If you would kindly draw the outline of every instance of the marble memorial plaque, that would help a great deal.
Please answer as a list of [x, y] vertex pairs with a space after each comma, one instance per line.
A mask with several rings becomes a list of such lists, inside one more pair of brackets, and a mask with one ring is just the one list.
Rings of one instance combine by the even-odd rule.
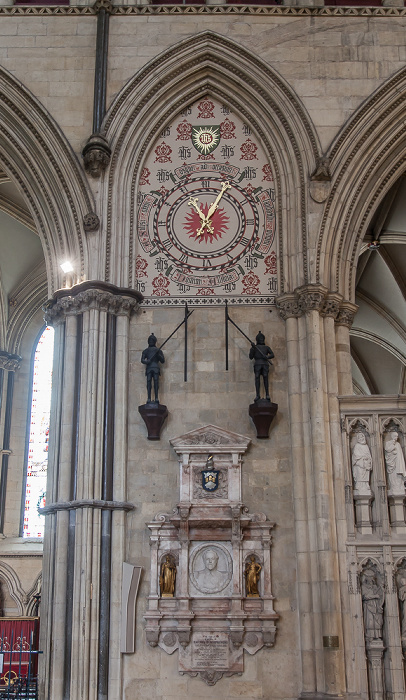
[[229, 632], [225, 631], [207, 631], [193, 631], [190, 642], [186, 648], [179, 647], [179, 671], [182, 673], [188, 673], [192, 675], [199, 673], [205, 681], [210, 683], [207, 678], [207, 673], [211, 676], [215, 676], [217, 681], [225, 672], [228, 675], [243, 672], [243, 651], [242, 647], [236, 649], [230, 642]]
[[191, 648], [191, 666], [192, 670], [199, 670], [206, 669], [227, 671], [229, 667], [229, 639], [227, 633], [219, 632], [195, 632], [193, 636]]

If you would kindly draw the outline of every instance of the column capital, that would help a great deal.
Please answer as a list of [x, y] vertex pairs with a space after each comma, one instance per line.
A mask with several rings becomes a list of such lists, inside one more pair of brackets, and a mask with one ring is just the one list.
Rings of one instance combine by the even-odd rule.
[[19, 369], [22, 361], [22, 357], [16, 354], [11, 354], [5, 351], [0, 350], [0, 369], [11, 371], [15, 371]]
[[356, 313], [358, 309], [358, 306], [348, 301], [343, 301], [340, 305], [339, 312], [336, 321], [336, 325], [343, 325], [349, 328], [351, 327]]
[[90, 309], [99, 309], [117, 316], [121, 315], [130, 316], [132, 312], [138, 309], [143, 297], [138, 291], [128, 288], [120, 288], [108, 283], [96, 280], [84, 282], [69, 288], [56, 291], [51, 299], [47, 301], [43, 307], [46, 323], [50, 325], [57, 325], [65, 320], [66, 316], [81, 314]]
[[288, 318], [298, 318], [311, 311], [318, 311], [322, 317], [332, 317], [338, 325], [346, 325], [350, 327], [358, 307], [350, 302], [343, 300], [342, 295], [336, 292], [330, 292], [327, 288], [320, 284], [309, 284], [298, 288], [292, 292], [286, 293], [280, 296], [276, 300], [276, 305], [280, 316], [284, 321]]
[[276, 305], [280, 316], [284, 321], [288, 318], [299, 318], [302, 314], [302, 310], [299, 305], [299, 301], [297, 296], [294, 292], [292, 293], [287, 293], [278, 297], [276, 300]]

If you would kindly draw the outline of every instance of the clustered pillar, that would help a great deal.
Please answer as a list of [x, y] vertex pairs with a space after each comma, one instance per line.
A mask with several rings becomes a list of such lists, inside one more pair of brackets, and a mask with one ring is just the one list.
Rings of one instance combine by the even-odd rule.
[[139, 293], [100, 282], [87, 282], [59, 292], [46, 304], [46, 322], [56, 328], [49, 454], [49, 475], [47, 504], [43, 511], [47, 516], [44, 544], [44, 583], [42, 632], [42, 646], [44, 653], [43, 693], [45, 698], [104, 700], [120, 697], [119, 608], [116, 591], [120, 590], [122, 562], [125, 558], [125, 513], [133, 507], [126, 502], [125, 427], [126, 423], [129, 319], [142, 298]]
[[349, 360], [349, 344], [348, 325], [343, 333], [340, 329], [340, 314], [345, 311], [354, 315], [356, 307], [344, 301], [340, 295], [330, 292], [322, 285], [307, 285], [280, 297], [277, 302], [280, 315], [286, 322], [289, 394], [292, 448], [296, 541], [298, 561], [298, 601], [302, 658], [302, 698], [342, 695], [346, 689], [342, 612], [340, 592], [340, 549], [336, 523], [341, 521], [345, 512], [343, 487], [341, 504], [333, 492], [334, 479], [339, 478], [344, 484], [339, 409], [337, 395], [342, 375], [346, 373]]

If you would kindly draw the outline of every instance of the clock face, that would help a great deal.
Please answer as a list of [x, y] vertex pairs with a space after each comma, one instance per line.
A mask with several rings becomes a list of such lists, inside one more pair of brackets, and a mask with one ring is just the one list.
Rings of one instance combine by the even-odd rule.
[[204, 303], [217, 303], [225, 298], [234, 303], [271, 303], [277, 293], [274, 194], [271, 168], [251, 130], [225, 106], [207, 99], [188, 108], [166, 128], [152, 149], [141, 174], [138, 193], [137, 232], [139, 244], [136, 261], [137, 288], [146, 296], [146, 303], [179, 303], [182, 299], [196, 302], [204, 297]]

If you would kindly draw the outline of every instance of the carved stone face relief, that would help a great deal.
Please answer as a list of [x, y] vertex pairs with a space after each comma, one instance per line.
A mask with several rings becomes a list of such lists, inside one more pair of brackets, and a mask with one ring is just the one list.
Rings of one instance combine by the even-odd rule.
[[228, 549], [224, 546], [217, 543], [205, 543], [194, 548], [190, 558], [190, 572], [191, 594], [200, 595], [228, 595], [232, 574], [232, 560]]

